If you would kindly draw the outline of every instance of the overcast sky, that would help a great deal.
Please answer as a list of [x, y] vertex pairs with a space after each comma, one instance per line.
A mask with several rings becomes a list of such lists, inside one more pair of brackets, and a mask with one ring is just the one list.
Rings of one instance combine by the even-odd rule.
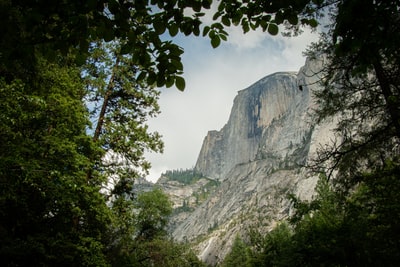
[[218, 48], [213, 49], [208, 38], [198, 37], [179, 37], [172, 40], [177, 43], [185, 50], [182, 58], [184, 66], [184, 77], [186, 81], [186, 88], [183, 93], [172, 87], [168, 89], [163, 88], [160, 99], [161, 114], [156, 118], [148, 121], [152, 131], [157, 131], [162, 135], [165, 146], [164, 154], [148, 154], [147, 157], [153, 165], [147, 178], [152, 181], [156, 181], [165, 170], [192, 168], [195, 164], [204, 138], [209, 130], [220, 130], [228, 120], [233, 101], [238, 91], [246, 88], [263, 77], [272, 73], [282, 71], [298, 71], [305, 61], [302, 53], [311, 42], [317, 40], [317, 34], [306, 32], [297, 37], [290, 38], [279, 36], [273, 37], [266, 33], [258, 32], [250, 32], [244, 35], [240, 29], [229, 29], [228, 42], [223, 42]]

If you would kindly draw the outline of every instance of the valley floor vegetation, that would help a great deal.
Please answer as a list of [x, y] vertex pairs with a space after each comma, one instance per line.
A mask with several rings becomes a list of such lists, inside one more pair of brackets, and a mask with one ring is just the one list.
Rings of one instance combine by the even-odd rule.
[[[163, 34], [173, 37], [179, 34], [208, 36], [214, 48], [227, 38], [226, 27], [239, 26], [246, 32], [259, 28], [271, 35], [277, 35], [281, 24], [285, 34], [300, 34], [303, 26], [314, 28], [328, 16], [330, 26], [324, 30], [320, 42], [309, 48], [308, 57], [326, 55], [328, 64], [324, 70], [323, 89], [318, 95], [317, 123], [335, 115], [341, 118], [337, 131], [339, 141], [320, 151], [312, 170], [322, 173], [315, 199], [307, 204], [292, 198], [297, 211], [291, 222], [283, 222], [266, 236], [255, 231], [247, 238], [238, 238], [222, 266], [365, 266], [395, 266], [399, 261], [399, 195], [400, 78], [400, 2], [395, 0], [296, 0], [214, 1], [218, 9], [210, 9], [213, 0], [171, 0], [131, 1], [127, 0], [71, 1], [17, 1], [1, 0], [0, 6], [0, 257], [3, 266], [203, 266], [187, 245], [175, 243], [164, 231], [171, 209], [167, 196], [157, 190], [137, 195], [133, 193], [134, 180], [146, 174], [150, 165], [143, 156], [146, 151], [162, 152], [163, 146], [160, 134], [149, 131], [145, 120], [158, 114], [158, 87], [175, 87], [182, 91], [185, 87], [181, 57], [183, 50], [176, 43], [162, 39]], [[204, 26], [202, 20], [206, 10], [214, 11], [213, 22]]]

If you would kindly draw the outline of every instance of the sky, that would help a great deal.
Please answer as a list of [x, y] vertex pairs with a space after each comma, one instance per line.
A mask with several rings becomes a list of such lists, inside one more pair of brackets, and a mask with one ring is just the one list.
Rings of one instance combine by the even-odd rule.
[[184, 49], [184, 53], [182, 57], [186, 87], [183, 93], [174, 87], [168, 88], [162, 88], [159, 102], [161, 113], [155, 118], [150, 119], [148, 123], [151, 130], [159, 132], [163, 136], [164, 148], [164, 154], [147, 153], [147, 158], [151, 163], [152, 167], [147, 179], [154, 182], [167, 170], [194, 168], [204, 138], [209, 130], [220, 130], [227, 122], [237, 92], [248, 87], [262, 78], [275, 72], [284, 71], [297, 71], [306, 63], [302, 53], [312, 41], [318, 40], [317, 34], [306, 31], [300, 36], [288, 38], [280, 35], [274, 36], [258, 31], [243, 34], [241, 28], [232, 28], [228, 30], [229, 36], [227, 42], [222, 42], [218, 48], [213, 49], [207, 37], [193, 37], [179, 36], [172, 40]]

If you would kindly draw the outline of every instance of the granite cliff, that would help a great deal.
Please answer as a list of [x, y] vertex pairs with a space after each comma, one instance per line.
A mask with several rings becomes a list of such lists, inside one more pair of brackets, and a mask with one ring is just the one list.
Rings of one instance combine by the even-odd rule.
[[210, 180], [218, 181], [219, 185], [206, 199], [178, 220], [171, 229], [172, 234], [176, 240], [185, 240], [193, 243], [197, 249], [199, 257], [210, 265], [214, 265], [224, 258], [237, 234], [244, 235], [251, 225], [267, 231], [290, 214], [291, 205], [286, 196], [292, 192], [304, 200], [312, 197], [317, 177], [310, 176], [305, 166], [313, 158], [318, 147], [328, 142], [332, 135], [331, 130], [334, 125], [333, 121], [316, 126], [311, 119], [315, 102], [313, 91], [318, 89], [318, 72], [323, 64], [322, 60], [308, 61], [298, 72], [279, 72], [263, 78], [246, 89], [239, 91], [234, 101], [230, 117], [226, 125], [219, 131], [210, 131], [205, 138], [194, 170], [202, 173]]

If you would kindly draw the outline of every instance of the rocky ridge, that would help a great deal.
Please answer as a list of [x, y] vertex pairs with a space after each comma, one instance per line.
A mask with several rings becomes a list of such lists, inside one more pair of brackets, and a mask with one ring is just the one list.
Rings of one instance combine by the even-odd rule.
[[318, 147], [327, 143], [332, 135], [332, 129], [336, 124], [332, 121], [316, 126], [311, 119], [315, 103], [313, 91], [318, 89], [318, 73], [323, 63], [323, 59], [311, 61], [309, 59], [299, 72], [280, 72], [267, 76], [246, 89], [239, 91], [234, 101], [230, 117], [226, 125], [219, 131], [210, 131], [205, 138], [194, 170], [202, 173], [210, 179], [221, 183], [209, 197], [180, 219], [171, 229], [173, 237], [178, 240], [192, 242], [196, 246], [199, 258], [213, 266], [223, 259], [228, 252], [236, 235], [244, 236], [249, 227], [255, 226], [266, 231], [290, 215], [292, 209], [287, 197], [287, 193], [293, 193], [304, 199], [311, 199], [317, 178], [310, 175], [304, 166], [314, 157]]

